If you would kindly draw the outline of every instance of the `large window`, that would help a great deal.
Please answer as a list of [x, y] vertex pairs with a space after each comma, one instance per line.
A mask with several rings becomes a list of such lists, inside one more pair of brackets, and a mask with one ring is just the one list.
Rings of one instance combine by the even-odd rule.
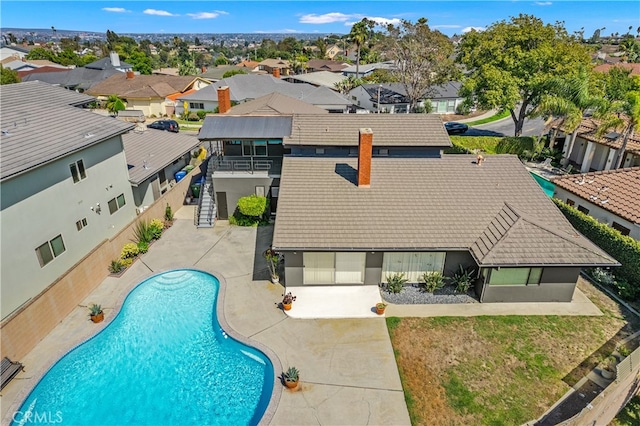
[[202, 103], [194, 102], [190, 102], [189, 104], [189, 108], [193, 110], [194, 109], [198, 109], [203, 110], [204, 108], [204, 104]]
[[124, 206], [126, 203], [124, 194], [120, 194], [118, 197], [111, 199], [108, 203], [110, 214], [113, 214]]
[[73, 182], [76, 183], [86, 178], [86, 172], [84, 167], [83, 160], [79, 160], [69, 165], [71, 174], [73, 179]]
[[366, 253], [360, 252], [307, 252], [303, 253], [304, 271], [303, 284], [359, 284], [364, 283], [364, 274]]
[[416, 283], [420, 281], [420, 278], [425, 272], [434, 271], [442, 272], [444, 267], [445, 252], [388, 252], [384, 254], [381, 282], [386, 282], [387, 275], [391, 275], [397, 273], [404, 273], [409, 282]]
[[542, 272], [542, 268], [492, 268], [489, 279], [489, 285], [536, 285], [540, 283]]
[[63, 253], [66, 249], [61, 235], [59, 235], [36, 248], [36, 253], [41, 267], [43, 267], [50, 262], [56, 257]]

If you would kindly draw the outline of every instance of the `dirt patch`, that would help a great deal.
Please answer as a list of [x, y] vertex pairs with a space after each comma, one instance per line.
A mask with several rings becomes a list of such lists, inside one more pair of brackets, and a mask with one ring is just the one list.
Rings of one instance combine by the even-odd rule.
[[598, 385], [588, 379], [583, 385], [568, 397], [559, 405], [541, 422], [536, 423], [536, 426], [553, 426], [558, 424], [563, 421], [567, 420], [579, 413], [583, 409], [600, 394], [604, 390]]
[[443, 122], [448, 122], [457, 121], [465, 119], [468, 119], [480, 116], [486, 113], [488, 111], [476, 111], [467, 115], [449, 114], [442, 114], [440, 115]]
[[[462, 318], [415, 318], [389, 319], [390, 332], [413, 424], [519, 424], [538, 418], [580, 379], [609, 354], [618, 342], [639, 328], [640, 321], [586, 281], [580, 281], [580, 289], [592, 299], [606, 315], [600, 317], [516, 316]], [[577, 406], [584, 407], [584, 401], [576, 401]]]

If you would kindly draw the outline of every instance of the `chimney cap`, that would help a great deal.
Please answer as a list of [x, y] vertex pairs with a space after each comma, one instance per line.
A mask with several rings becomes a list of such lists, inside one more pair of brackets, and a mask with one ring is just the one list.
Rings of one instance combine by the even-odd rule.
[[359, 131], [360, 133], [365, 134], [369, 134], [373, 133], [372, 129], [370, 128], [360, 128]]

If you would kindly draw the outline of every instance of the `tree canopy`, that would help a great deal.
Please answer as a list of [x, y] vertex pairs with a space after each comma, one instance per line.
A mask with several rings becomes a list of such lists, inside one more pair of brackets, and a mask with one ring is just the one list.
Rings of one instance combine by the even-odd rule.
[[0, 73], [1, 79], [0, 84], [4, 85], [5, 84], [10, 84], [17, 83], [21, 81], [20, 78], [15, 70], [13, 70], [5, 68], [1, 65], [0, 66]]
[[587, 49], [578, 41], [568, 34], [562, 23], [546, 24], [534, 16], [522, 14], [507, 21], [501, 21], [492, 25], [484, 32], [470, 31], [463, 36], [459, 48], [458, 61], [465, 66], [468, 73], [460, 92], [467, 100], [487, 109], [495, 108], [509, 111], [515, 125], [514, 136], [520, 136], [526, 116], [541, 103], [543, 95], [549, 92], [548, 82], [557, 77], [575, 74], [580, 65], [587, 66], [590, 61]]

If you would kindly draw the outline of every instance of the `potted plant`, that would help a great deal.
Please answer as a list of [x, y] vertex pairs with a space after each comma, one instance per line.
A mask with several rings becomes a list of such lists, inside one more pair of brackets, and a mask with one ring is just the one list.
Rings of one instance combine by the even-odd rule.
[[293, 293], [289, 292], [284, 295], [282, 302], [283, 308], [285, 310], [290, 310], [292, 306], [293, 301], [295, 301], [297, 297], [291, 294]]
[[279, 283], [278, 267], [280, 263], [282, 258], [281, 254], [277, 252], [271, 248], [268, 248], [263, 255], [267, 262], [271, 278], [272, 283], [276, 284]]
[[100, 305], [94, 304], [93, 304], [89, 306], [90, 314], [89, 314], [91, 319], [94, 323], [98, 323], [104, 320], [104, 314], [102, 309]]
[[603, 378], [610, 380], [615, 378], [616, 373], [616, 369], [617, 359], [613, 356], [609, 356], [604, 362], [601, 369], [601, 374]]
[[291, 389], [295, 388], [298, 384], [299, 380], [299, 370], [295, 367], [289, 367], [287, 371], [282, 374], [283, 379], [285, 384], [287, 388]]
[[376, 311], [378, 315], [383, 315], [385, 311], [387, 304], [386, 304], [382, 302], [378, 302], [376, 305]]

